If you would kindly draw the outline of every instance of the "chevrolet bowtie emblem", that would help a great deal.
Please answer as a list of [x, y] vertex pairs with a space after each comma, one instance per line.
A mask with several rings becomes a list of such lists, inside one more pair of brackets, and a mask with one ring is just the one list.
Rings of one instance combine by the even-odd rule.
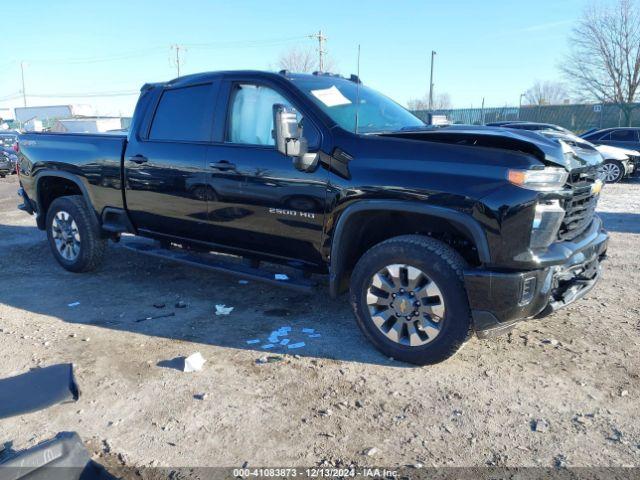
[[400, 303], [400, 311], [404, 314], [407, 309], [407, 300], [403, 299], [402, 299]]

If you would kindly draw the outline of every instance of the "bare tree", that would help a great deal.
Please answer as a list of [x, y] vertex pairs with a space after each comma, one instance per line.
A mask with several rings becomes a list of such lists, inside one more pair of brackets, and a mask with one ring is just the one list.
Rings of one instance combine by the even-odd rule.
[[[314, 48], [304, 48], [294, 47], [280, 55], [277, 64], [279, 69], [282, 69], [298, 73], [310, 73], [319, 70], [319, 56], [317, 52]], [[324, 71], [330, 72], [334, 70], [335, 66], [335, 62], [329, 57], [325, 55], [324, 62]]]
[[[452, 103], [450, 95], [447, 93], [441, 93], [435, 95], [433, 99], [433, 110], [444, 110], [452, 108]], [[416, 98], [408, 100], [407, 104], [409, 109], [413, 111], [428, 110], [429, 108], [429, 100], [427, 94], [424, 98]]]
[[561, 68], [568, 79], [572, 80], [581, 97], [604, 103], [612, 103], [618, 105], [625, 117], [625, 124], [630, 125], [632, 110], [637, 107], [632, 104], [638, 99], [638, 88], [640, 84], [640, 12], [636, 4], [631, 0], [619, 0], [615, 7], [607, 7], [602, 4], [592, 6], [586, 10], [578, 24], [573, 30], [570, 40], [573, 48]]
[[563, 83], [548, 81], [536, 81], [533, 86], [526, 91], [524, 95], [526, 100], [529, 105], [555, 105], [563, 103], [570, 97]]

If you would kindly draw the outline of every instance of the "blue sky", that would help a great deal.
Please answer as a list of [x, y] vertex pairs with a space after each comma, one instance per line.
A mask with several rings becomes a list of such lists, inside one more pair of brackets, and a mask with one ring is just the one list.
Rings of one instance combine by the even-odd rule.
[[436, 50], [435, 92], [449, 92], [455, 107], [480, 106], [483, 96], [487, 106], [516, 105], [520, 94], [537, 80], [560, 80], [557, 67], [568, 48], [568, 35], [589, 0], [539, 0], [532, 2], [517, 0], [330, 1], [173, 1], [155, 0], [125, 1], [33, 0], [2, 5], [4, 46], [0, 55], [0, 106], [20, 106], [23, 100], [10, 98], [21, 90], [19, 61], [25, 60], [26, 92], [43, 97], [28, 97], [29, 105], [78, 103], [93, 104], [101, 114], [131, 114], [137, 95], [98, 97], [56, 97], [51, 95], [136, 92], [143, 83], [175, 78], [175, 68], [170, 61], [170, 44], [187, 44], [183, 73], [225, 69], [273, 69], [282, 53], [295, 46], [312, 48], [317, 44], [306, 36], [320, 29], [328, 35], [327, 49], [342, 74], [356, 72], [357, 44], [361, 44], [361, 76], [364, 82], [404, 104], [411, 98], [424, 96], [428, 89], [430, 50]]

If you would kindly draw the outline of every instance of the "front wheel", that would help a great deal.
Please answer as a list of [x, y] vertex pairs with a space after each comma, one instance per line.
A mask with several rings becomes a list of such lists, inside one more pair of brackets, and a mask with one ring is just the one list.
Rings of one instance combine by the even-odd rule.
[[441, 242], [425, 236], [415, 235], [406, 235], [390, 239], [373, 247], [363, 255], [356, 265], [351, 279], [350, 298], [359, 327], [371, 342], [387, 356], [414, 364], [422, 365], [438, 363], [454, 355], [468, 338], [471, 330], [471, 317], [462, 275], [466, 262], [457, 252]]
[[106, 246], [106, 240], [101, 238], [99, 226], [94, 213], [90, 211], [82, 196], [64, 196], [56, 199], [52, 202], [47, 212], [46, 224], [48, 240], [54, 256], [59, 263], [66, 269], [73, 272], [86, 272], [96, 269], [102, 260]]
[[604, 179], [606, 183], [616, 183], [622, 180], [624, 173], [624, 169], [623, 165], [619, 161], [611, 160], [606, 160], [603, 165]]

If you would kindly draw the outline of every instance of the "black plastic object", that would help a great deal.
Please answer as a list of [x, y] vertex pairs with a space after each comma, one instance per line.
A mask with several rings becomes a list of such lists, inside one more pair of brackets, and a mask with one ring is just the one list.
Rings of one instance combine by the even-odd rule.
[[97, 479], [103, 480], [114, 479], [102, 466], [91, 460], [90, 456], [77, 433], [73, 432], [60, 432], [52, 439], [41, 443], [32, 448], [21, 451], [13, 452], [0, 459], [0, 480], [74, 480]]
[[44, 409], [56, 404], [79, 400], [79, 390], [74, 378], [72, 364], [59, 364], [46, 367], [33, 369], [26, 373], [13, 377], [0, 380], [0, 419], [32, 412]]

